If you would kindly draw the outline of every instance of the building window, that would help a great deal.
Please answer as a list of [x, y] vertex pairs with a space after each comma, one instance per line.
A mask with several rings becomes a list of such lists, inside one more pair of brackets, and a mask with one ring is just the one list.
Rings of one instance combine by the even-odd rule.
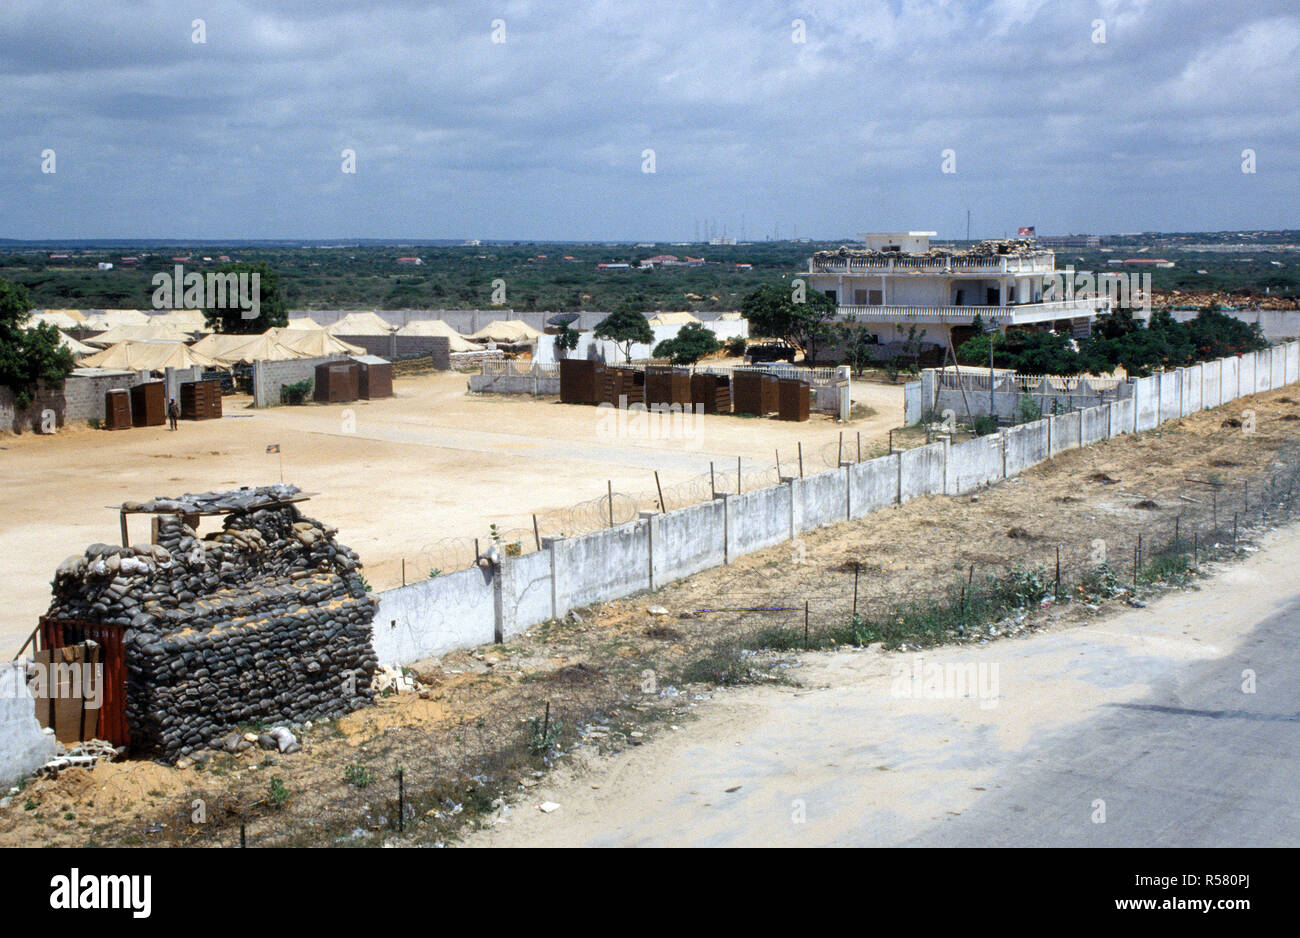
[[867, 305], [867, 290], [863, 289], [855, 289], [854, 294], [854, 305], [861, 306]]
[[838, 303], [837, 291], [833, 289], [829, 289], [824, 291], [825, 295], [833, 302]]
[[876, 306], [883, 305], [883, 295], [881, 290], [873, 290], [875, 289], [869, 291], [869, 295], [868, 304]]

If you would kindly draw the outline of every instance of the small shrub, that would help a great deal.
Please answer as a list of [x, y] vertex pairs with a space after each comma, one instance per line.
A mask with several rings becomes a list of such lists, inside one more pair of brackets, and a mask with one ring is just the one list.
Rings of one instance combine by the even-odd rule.
[[347, 766], [344, 771], [344, 781], [360, 789], [367, 787], [373, 780], [373, 774], [364, 766], [359, 763], [354, 763]]
[[289, 797], [289, 793], [282, 780], [279, 776], [273, 776], [270, 780], [268, 788], [268, 798], [272, 806], [276, 809], [282, 809]]
[[281, 391], [281, 403], [291, 405], [302, 405], [311, 393], [313, 388], [313, 379], [309, 378], [302, 381], [282, 386]]

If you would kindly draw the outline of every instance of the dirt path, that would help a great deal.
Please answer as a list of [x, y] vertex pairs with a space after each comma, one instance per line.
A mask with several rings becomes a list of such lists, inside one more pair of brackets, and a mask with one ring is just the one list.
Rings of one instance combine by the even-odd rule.
[[[1156, 684], [1200, 661], [1221, 659], [1240, 645], [1254, 627], [1299, 598], [1292, 570], [1300, 545], [1300, 527], [1269, 534], [1262, 550], [1243, 564], [1226, 568], [1199, 591], [1170, 594], [1150, 605], [1093, 623], [980, 646], [951, 647], [915, 654], [847, 651], [803, 656], [798, 678], [805, 688], [765, 687], [722, 692], [700, 708], [700, 720], [662, 733], [651, 745], [588, 761], [539, 787], [493, 828], [471, 835], [470, 846], [743, 846], [896, 845], [925, 834], [980, 803], [1030, 769], [1039, 744], [1094, 719], [1112, 706], [1145, 698]], [[918, 660], [925, 665], [976, 667], [996, 676], [997, 697], [900, 696], [899, 674], [910, 677]], [[548, 800], [561, 806], [548, 814], [535, 806]]]

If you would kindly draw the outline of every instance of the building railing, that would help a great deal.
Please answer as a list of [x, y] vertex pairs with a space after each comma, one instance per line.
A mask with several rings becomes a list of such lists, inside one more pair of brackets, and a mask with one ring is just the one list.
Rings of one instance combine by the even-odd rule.
[[544, 363], [530, 360], [521, 360], [499, 359], [482, 362], [482, 375], [495, 377], [508, 376], [522, 376], [559, 377], [559, 362]]
[[954, 273], [1049, 274], [1055, 271], [1054, 252], [1044, 252], [1036, 254], [961, 258], [916, 256], [846, 258], [826, 259], [811, 258], [809, 273], [899, 273], [922, 272], [940, 274]]
[[1052, 319], [1094, 315], [1104, 310], [1106, 300], [1100, 297], [1079, 297], [1071, 299], [1004, 306], [992, 306], [842, 305], [837, 308], [837, 319], [871, 322], [929, 322], [961, 325], [970, 323], [977, 313], [984, 321], [1005, 325]]

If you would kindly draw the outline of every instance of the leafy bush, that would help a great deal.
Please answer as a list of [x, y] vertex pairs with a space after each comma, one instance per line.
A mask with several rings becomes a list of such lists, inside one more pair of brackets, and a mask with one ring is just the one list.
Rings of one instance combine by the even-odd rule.
[[302, 381], [282, 386], [281, 391], [281, 404], [300, 405], [305, 403], [313, 388], [313, 379], [309, 378]]

